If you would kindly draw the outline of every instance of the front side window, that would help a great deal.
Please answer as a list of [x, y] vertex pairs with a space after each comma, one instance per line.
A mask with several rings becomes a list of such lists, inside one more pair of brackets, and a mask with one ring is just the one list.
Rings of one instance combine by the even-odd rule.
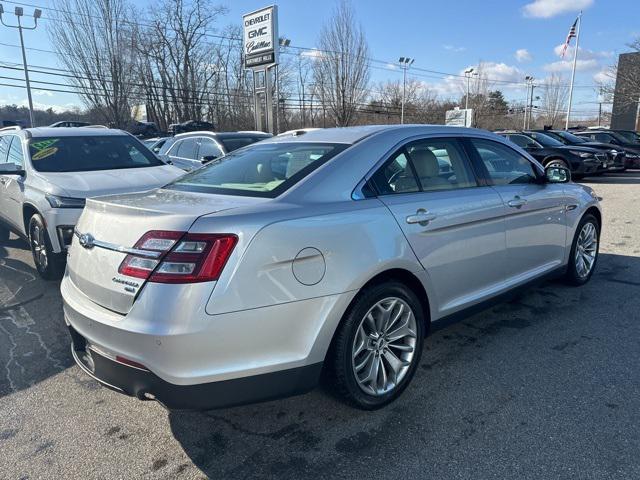
[[511, 148], [493, 141], [481, 139], [470, 139], [483, 163], [493, 184], [498, 185], [521, 184], [533, 183], [537, 182], [537, 177], [534, 165], [527, 159]]
[[257, 145], [230, 153], [164, 187], [170, 189], [208, 193], [264, 197], [273, 198], [281, 194], [321, 165], [349, 146], [344, 144], [310, 143], [273, 143]]
[[41, 172], [67, 172], [108, 170], [150, 167], [165, 165], [160, 160], [134, 138], [128, 135], [118, 135], [90, 136], [79, 136], [43, 137], [33, 138], [29, 144], [29, 152], [32, 164], [34, 169]]
[[564, 145], [563, 143], [554, 138], [547, 134], [541, 133], [532, 132], [530, 134], [531, 138], [535, 139], [537, 142], [546, 147], [560, 147]]
[[12, 140], [8, 154], [7, 163], [12, 163], [20, 166], [24, 166], [24, 160], [23, 156], [22, 143], [20, 137], [14, 136]]

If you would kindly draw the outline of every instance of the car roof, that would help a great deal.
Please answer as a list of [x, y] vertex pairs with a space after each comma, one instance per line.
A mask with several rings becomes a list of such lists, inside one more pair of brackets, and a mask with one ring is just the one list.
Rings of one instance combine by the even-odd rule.
[[0, 132], [0, 134], [8, 133], [17, 134], [22, 134], [28, 138], [55, 137], [88, 136], [116, 136], [129, 135], [128, 133], [118, 129], [99, 128], [79, 127], [36, 127], [34, 128], [30, 128], [18, 130], [12, 130], [4, 132]]
[[186, 138], [194, 136], [210, 136], [215, 138], [219, 138], [223, 139], [228, 138], [246, 138], [261, 137], [268, 138], [272, 135], [262, 132], [222, 132], [200, 131], [194, 131], [190, 132], [187, 132], [176, 134], [173, 138], [177, 139], [182, 138]]
[[363, 139], [376, 134], [385, 133], [399, 132], [403, 130], [414, 130], [418, 133], [427, 135], [432, 134], [451, 134], [467, 132], [471, 131], [484, 134], [488, 133], [487, 131], [454, 126], [415, 124], [409, 124], [399, 125], [374, 125], [347, 127], [326, 128], [322, 129], [309, 131], [303, 135], [297, 136], [275, 136], [263, 141], [263, 143], [297, 143], [320, 142], [333, 143], [354, 144]]

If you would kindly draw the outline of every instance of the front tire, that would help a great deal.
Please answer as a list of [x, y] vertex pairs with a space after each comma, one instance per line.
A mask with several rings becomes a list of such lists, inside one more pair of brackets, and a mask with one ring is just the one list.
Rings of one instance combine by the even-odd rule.
[[595, 269], [599, 251], [600, 225], [596, 217], [591, 214], [586, 214], [579, 223], [574, 238], [571, 249], [569, 261], [565, 278], [567, 282], [572, 285], [578, 286], [586, 284], [590, 279]]
[[327, 359], [330, 376], [338, 394], [349, 403], [364, 410], [372, 410], [383, 407], [397, 398], [405, 389], [413, 377], [421, 356], [425, 329], [425, 318], [422, 306], [414, 292], [402, 283], [392, 281], [370, 286], [361, 292], [345, 315], [336, 333]]
[[56, 280], [61, 278], [64, 272], [65, 264], [65, 257], [64, 253], [55, 253], [52, 248], [50, 239], [42, 217], [38, 214], [34, 214], [30, 219], [28, 229], [29, 237], [29, 241], [35, 266], [41, 277], [46, 280]]

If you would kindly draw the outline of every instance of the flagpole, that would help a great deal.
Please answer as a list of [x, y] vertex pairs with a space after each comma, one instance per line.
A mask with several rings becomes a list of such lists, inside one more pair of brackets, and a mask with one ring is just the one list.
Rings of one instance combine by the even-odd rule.
[[579, 41], [581, 26], [582, 10], [578, 17], [578, 22], [576, 36], [576, 42], [574, 54], [570, 87], [569, 94], [568, 106], [566, 120], [565, 129], [568, 129], [569, 127], [570, 118], [572, 105], [572, 98], [574, 86], [575, 74], [576, 70], [577, 56], [579, 48]]

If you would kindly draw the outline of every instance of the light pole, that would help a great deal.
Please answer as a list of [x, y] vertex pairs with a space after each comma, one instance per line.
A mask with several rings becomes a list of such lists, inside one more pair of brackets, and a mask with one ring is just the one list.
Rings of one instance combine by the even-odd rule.
[[468, 110], [469, 97], [470, 93], [470, 80], [474, 71], [474, 68], [468, 68], [470, 69], [464, 71], [464, 74], [467, 80], [467, 86], [465, 100], [465, 110]]
[[533, 101], [533, 76], [525, 76], [526, 92], [526, 98], [523, 115], [523, 130], [527, 130], [527, 124], [528, 114], [530, 102], [530, 89], [531, 91], [531, 104]]
[[33, 30], [37, 27], [37, 21], [41, 16], [41, 9], [35, 9], [33, 14], [34, 24], [32, 27], [24, 27], [21, 23], [21, 18], [24, 13], [22, 7], [15, 6], [14, 14], [17, 18], [17, 25], [10, 25], [4, 22], [1, 15], [5, 12], [1, 3], [0, 5], [0, 22], [5, 26], [11, 28], [17, 28], [19, 32], [22, 54], [24, 71], [27, 91], [29, 110], [30, 126], [34, 128], [34, 122], [33, 105], [30, 85], [27, 62], [22, 30], [24, 29]]
[[408, 68], [414, 63], [415, 59], [407, 57], [399, 57], [399, 63], [403, 71], [403, 86], [401, 108], [401, 124], [404, 124], [404, 109], [405, 105], [406, 85], [406, 76]]

